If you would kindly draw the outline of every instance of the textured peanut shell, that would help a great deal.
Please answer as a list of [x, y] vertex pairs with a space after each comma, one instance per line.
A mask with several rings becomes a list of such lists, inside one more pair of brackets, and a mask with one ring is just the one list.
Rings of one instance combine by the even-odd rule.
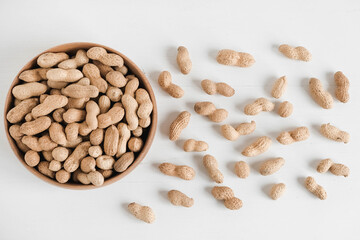
[[81, 49], [76, 52], [75, 58], [71, 59], [68, 59], [63, 61], [58, 64], [58, 67], [64, 69], [74, 69], [82, 66], [89, 62], [89, 59], [86, 54], [85, 50]]
[[350, 171], [348, 167], [343, 164], [335, 163], [330, 159], [324, 159], [322, 160], [321, 160], [317, 167], [317, 171], [320, 173], [324, 173], [328, 171], [337, 176], [341, 176], [348, 177]]
[[128, 147], [130, 151], [134, 152], [138, 152], [142, 149], [143, 145], [143, 140], [141, 138], [137, 137], [131, 137], [128, 142]]
[[114, 164], [114, 170], [118, 172], [124, 172], [133, 162], [135, 158], [133, 152], [125, 152]]
[[119, 136], [119, 132], [117, 128], [113, 125], [109, 126], [105, 132], [104, 141], [104, 146], [103, 146], [105, 154], [109, 156], [113, 156], [116, 154], [118, 146]]
[[311, 60], [312, 58], [312, 56], [310, 52], [305, 48], [301, 46], [296, 47], [292, 47], [286, 44], [284, 44], [279, 46], [279, 51], [285, 56], [291, 59], [305, 61], [307, 62]]
[[49, 168], [50, 170], [56, 172], [60, 170], [62, 166], [61, 162], [55, 160], [51, 160], [53, 161], [50, 161]]
[[261, 137], [256, 140], [244, 149], [242, 152], [243, 155], [249, 157], [257, 156], [263, 153], [268, 150], [271, 145], [272, 141], [271, 138], [267, 137], [268, 136], [264, 136], [262, 137]]
[[101, 155], [103, 156], [99, 156], [96, 160], [96, 165], [99, 169], [106, 170], [112, 169], [115, 162], [114, 158], [110, 156], [106, 155]]
[[104, 181], [104, 176], [98, 171], [95, 171], [91, 172], [87, 174], [87, 178], [90, 182], [92, 184], [95, 186], [99, 186], [103, 185]]
[[291, 131], [285, 131], [281, 133], [280, 134], [277, 138], [277, 141], [282, 144], [286, 145], [291, 144], [295, 142], [303, 141], [309, 138], [310, 134], [310, 133], [307, 127], [299, 127]]
[[17, 123], [23, 120], [26, 115], [31, 112], [34, 107], [39, 103], [38, 99], [34, 98], [29, 98], [31, 99], [26, 99], [22, 101], [8, 112], [6, 116], [7, 120], [11, 123]]
[[15, 98], [20, 100], [24, 100], [29, 98], [39, 96], [47, 91], [47, 86], [44, 84], [37, 82], [30, 82], [32, 83], [27, 83], [18, 85], [16, 86], [12, 89], [12, 93]]
[[333, 99], [330, 93], [324, 90], [320, 80], [319, 80], [315, 78], [311, 78], [309, 82], [309, 88], [310, 94], [316, 103], [325, 109], [329, 109], [332, 108], [333, 104]]
[[270, 192], [270, 197], [274, 200], [276, 200], [281, 197], [284, 193], [286, 189], [286, 185], [284, 183], [280, 183], [278, 184], [274, 184], [271, 189]]
[[350, 98], [349, 93], [349, 88], [350, 84], [348, 78], [340, 71], [339, 71], [334, 74], [334, 80], [336, 85], [335, 94], [336, 98], [340, 101], [344, 103], [348, 102]]
[[71, 84], [61, 90], [61, 93], [65, 95], [66, 96], [74, 98], [95, 98], [99, 95], [99, 91], [97, 87], [92, 85], [84, 86], [85, 85], [75, 84]]
[[203, 141], [197, 141], [193, 139], [189, 139], [184, 142], [183, 148], [185, 152], [200, 152], [208, 150], [208, 146], [209, 147], [207, 143]]
[[38, 152], [31, 150], [30, 150], [26, 152], [24, 156], [24, 159], [27, 165], [31, 166], [29, 167], [34, 167], [38, 165], [40, 161], [40, 154], [39, 156]]
[[51, 123], [51, 119], [50, 118], [46, 116], [42, 116], [32, 121], [23, 123], [20, 127], [20, 132], [26, 135], [35, 135], [42, 132], [46, 130], [50, 127]]
[[221, 126], [221, 132], [223, 136], [227, 139], [231, 141], [235, 141], [236, 140], [242, 135], [246, 135], [250, 134], [256, 129], [256, 125], [255, 121], [251, 121], [250, 123], [243, 123], [239, 124], [236, 128], [234, 128], [230, 125], [226, 124]]
[[143, 206], [134, 202], [128, 205], [128, 209], [130, 213], [140, 220], [141, 220], [147, 223], [153, 223], [155, 220], [155, 216], [154, 212], [151, 208], [147, 206]]
[[281, 167], [285, 164], [285, 160], [282, 158], [273, 158], [275, 159], [270, 159], [263, 162], [260, 167], [259, 171], [261, 175], [265, 176], [273, 174], [278, 171], [279, 171]]
[[117, 128], [119, 132], [119, 136], [118, 149], [116, 155], [116, 157], [119, 157], [125, 153], [127, 149], [127, 145], [128, 141], [129, 140], [131, 136], [131, 132], [128, 128], [127, 124], [123, 123], [119, 123], [117, 127]]
[[255, 62], [255, 60], [251, 54], [242, 52], [237, 52], [233, 50], [228, 49], [224, 49], [219, 51], [216, 59], [218, 63], [225, 65], [235, 66], [242, 67], [248, 67], [252, 66]]
[[60, 95], [51, 95], [47, 97], [46, 98], [43, 102], [32, 109], [31, 113], [34, 118], [38, 118], [38, 117], [47, 115], [49, 114], [56, 109], [64, 107], [68, 102], [68, 98], [64, 96]]
[[172, 142], [173, 141], [177, 140], [180, 136], [181, 132], [186, 128], [190, 121], [191, 114], [187, 111], [182, 111], [172, 123], [170, 126], [169, 134], [169, 138]]
[[186, 47], [182, 46], [181, 46], [179, 47], [178, 48], [177, 59], [177, 63], [180, 69], [180, 70], [183, 74], [187, 74], [191, 71], [192, 67], [192, 61], [191, 61], [189, 53]]
[[287, 85], [288, 84], [286, 76], [283, 76], [276, 80], [273, 86], [271, 93], [272, 97], [277, 98], [277, 99], [281, 97], [284, 93], [286, 91]]
[[80, 143], [66, 160], [65, 159], [64, 165], [64, 169], [69, 172], [73, 172], [78, 168], [80, 164], [80, 160], [86, 156], [87, 154], [88, 156], [88, 150], [91, 145], [89, 141], [85, 141], [87, 142]]
[[168, 93], [171, 96], [175, 98], [181, 98], [184, 94], [184, 92], [182, 88], [172, 83], [172, 78], [170, 72], [166, 71], [162, 71], [164, 72], [161, 72], [158, 78], [158, 83], [162, 89]]
[[202, 80], [201, 85], [203, 89], [207, 94], [212, 95], [217, 94], [215, 93], [222, 95], [226, 97], [230, 97], [234, 95], [235, 94], [235, 90], [229, 85], [223, 82], [214, 82], [210, 80], [206, 79], [204, 80]]
[[184, 165], [180, 166], [174, 164], [168, 163], [163, 163], [159, 165], [159, 167], [160, 171], [165, 174], [171, 176], [175, 176], [181, 178], [185, 180], [192, 180], [195, 176], [195, 172], [193, 168]]
[[194, 106], [194, 108], [195, 112], [201, 115], [206, 116], [212, 121], [218, 123], [224, 121], [228, 116], [228, 112], [224, 109], [216, 109], [215, 105], [213, 103], [209, 102], [197, 102]]
[[51, 164], [47, 161], [41, 161], [37, 166], [39, 172], [46, 176], [51, 177], [49, 178], [53, 178], [55, 177], [55, 173], [49, 169], [49, 164]]
[[51, 152], [54, 159], [61, 162], [66, 160], [69, 155], [70, 151], [67, 148], [63, 147], [57, 147], [53, 149], [52, 152]]
[[274, 103], [273, 103], [268, 100], [264, 98], [259, 98], [254, 101], [254, 102], [249, 104], [244, 107], [244, 113], [247, 115], [256, 115], [263, 111], [266, 112], [274, 111], [273, 110], [275, 106]]
[[104, 93], [105, 93], [108, 87], [108, 85], [106, 81], [101, 77], [99, 69], [94, 64], [88, 63], [89, 64], [85, 64], [82, 71], [85, 76], [90, 79], [91, 85], [93, 85], [98, 88], [99, 92]]
[[127, 120], [129, 130], [133, 130], [137, 128], [139, 124], [138, 119], [139, 121], [137, 114], [138, 104], [134, 97], [133, 97], [128, 94], [124, 94], [121, 99], [121, 101], [124, 107], [126, 114], [125, 113], [126, 122]]
[[105, 49], [101, 47], [91, 47], [87, 52], [87, 57], [93, 60], [97, 60], [106, 65], [111, 66], [123, 66], [124, 62], [124, 60], [118, 55], [114, 53], [107, 53], [106, 49]]
[[43, 68], [47, 68], [52, 67], [63, 61], [70, 58], [69, 57], [66, 53], [65, 53], [62, 52], [58, 53], [45, 53], [39, 56], [37, 60], [37, 64], [41, 67]]
[[286, 118], [290, 116], [293, 112], [293, 106], [290, 102], [286, 101], [285, 101], [281, 103], [280, 104], [280, 105], [278, 109], [278, 113], [281, 117]]
[[324, 200], [327, 198], [327, 194], [324, 188], [316, 183], [315, 179], [314, 178], [309, 176], [305, 180], [305, 187], [312, 193], [319, 198], [319, 199]]
[[338, 142], [348, 143], [350, 139], [350, 134], [344, 131], [342, 131], [336, 127], [332, 125], [331, 126], [329, 122], [328, 124], [322, 124], [320, 128], [320, 133], [327, 138]]
[[120, 122], [123, 118], [125, 113], [123, 108], [121, 107], [113, 106], [108, 112], [98, 115], [97, 120], [98, 118], [98, 127], [101, 128], [106, 128], [111, 125]]
[[149, 95], [147, 91], [145, 89], [141, 88], [140, 88], [136, 90], [135, 95], [136, 96], [135, 98], [139, 106], [137, 112], [138, 117], [142, 119], [145, 119], [149, 117], [153, 109], [153, 105]]
[[57, 172], [56, 171], [55, 177], [58, 182], [63, 184], [67, 182], [68, 182], [71, 177], [71, 174], [65, 170], [63, 169], [62, 169]]
[[194, 203], [194, 199], [189, 197], [185, 194], [177, 190], [172, 190], [168, 192], [168, 198], [173, 205], [178, 206], [188, 207], [192, 207]]
[[23, 71], [19, 76], [19, 80], [20, 79], [26, 82], [37, 82], [43, 80], [47, 80], [46, 74], [49, 69], [47, 68], [35, 68], [37, 69], [32, 69]]
[[237, 210], [241, 208], [243, 204], [241, 200], [235, 197], [233, 192], [231, 188], [223, 186], [220, 187], [216, 186], [212, 188], [212, 194], [216, 200], [224, 200], [224, 206], [231, 210]]
[[246, 178], [250, 175], [250, 169], [249, 165], [245, 162], [244, 161], [240, 161], [235, 163], [235, 172], [238, 177], [241, 178], [245, 179]]
[[217, 183], [222, 183], [224, 178], [222, 173], [221, 172], [218, 168], [218, 163], [216, 159], [216, 158], [211, 155], [208, 154], [203, 157], [203, 164], [205, 168], [206, 168], [211, 179]]
[[80, 70], [76, 69], [67, 69], [67, 70], [59, 68], [53, 68], [55, 69], [51, 69], [46, 73], [46, 77], [47, 77], [49, 81], [61, 82], [65, 82], [67, 83], [71, 82], [75, 82], [82, 78], [83, 77], [83, 73]]

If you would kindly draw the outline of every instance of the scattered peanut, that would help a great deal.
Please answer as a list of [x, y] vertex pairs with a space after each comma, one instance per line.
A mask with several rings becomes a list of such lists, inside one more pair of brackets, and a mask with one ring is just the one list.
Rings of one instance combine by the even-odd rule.
[[278, 99], [279, 98], [283, 95], [286, 90], [287, 84], [288, 84], [286, 76], [283, 76], [276, 80], [273, 86], [271, 94], [272, 96], [273, 97]]
[[259, 171], [261, 175], [265, 176], [273, 174], [279, 170], [285, 164], [285, 160], [283, 158], [279, 157], [280, 158], [275, 158], [264, 161], [261, 165]]
[[311, 60], [312, 58], [312, 56], [310, 52], [305, 48], [301, 46], [296, 47], [292, 47], [286, 44], [284, 44], [279, 46], [279, 51], [285, 56], [291, 59], [305, 61], [307, 62]]
[[291, 144], [295, 142], [303, 141], [309, 138], [310, 134], [310, 133], [307, 127], [299, 127], [291, 131], [287, 131], [281, 132], [279, 136], [277, 137], [277, 141], [282, 144], [285, 145]]
[[202, 89], [208, 94], [211, 95], [213, 95], [217, 93], [224, 96], [229, 97], [233, 96], [235, 94], [235, 90], [230, 86], [227, 84], [223, 82], [219, 82], [217, 83], [207, 79], [203, 80], [201, 82]]
[[225, 65], [228, 65], [242, 67], [248, 67], [252, 66], [255, 62], [255, 60], [251, 54], [242, 52], [237, 52], [233, 50], [225, 49], [219, 51], [216, 59], [218, 63]]
[[270, 197], [274, 200], [276, 200], [281, 197], [284, 193], [286, 189], [286, 185], [284, 183], [280, 183], [278, 184], [274, 184], [271, 189], [270, 193]]
[[240, 136], [245, 135], [251, 134], [255, 129], [256, 128], [256, 124], [255, 121], [251, 121], [250, 123], [243, 123], [239, 124], [236, 128], [234, 128], [230, 125], [226, 124], [221, 126], [221, 132], [223, 136], [227, 139], [231, 141], [233, 141], [237, 140]]
[[344, 103], [348, 102], [350, 98], [349, 95], [349, 86], [350, 84], [348, 78], [340, 71], [339, 71], [334, 74], [334, 78], [336, 86], [335, 95], [338, 100]]
[[191, 167], [187, 166], [184, 165], [180, 166], [174, 164], [168, 163], [163, 163], [159, 165], [159, 167], [160, 171], [165, 174], [171, 176], [175, 176], [181, 178], [185, 180], [192, 180], [195, 176], [195, 171]]
[[246, 105], [244, 109], [244, 113], [247, 115], [256, 115], [263, 111], [266, 112], [268, 112], [273, 111], [273, 110], [275, 106], [272, 102], [264, 98], [257, 98], [253, 103]]
[[242, 152], [243, 155], [249, 157], [251, 157], [259, 155], [263, 153], [268, 150], [271, 145], [272, 141], [271, 138], [267, 137], [268, 136], [263, 136], [254, 141], [254, 142], [245, 148]]
[[140, 220], [141, 220], [147, 223], [153, 223], [155, 220], [155, 215], [153, 211], [150, 207], [146, 206], [143, 206], [134, 202], [128, 205], [128, 209], [130, 213]]
[[348, 143], [350, 139], [350, 134], [344, 131], [342, 131], [329, 123], [327, 124], [322, 124], [320, 128], [320, 133], [327, 138], [338, 142]]
[[348, 177], [350, 171], [348, 167], [344, 165], [339, 163], [335, 163], [330, 159], [324, 159], [322, 160], [321, 160], [317, 167], [317, 171], [320, 173], [324, 173], [330, 170], [331, 173], [337, 176], [341, 176]]
[[203, 164], [205, 168], [206, 168], [211, 179], [215, 181], [217, 183], [222, 183], [224, 178], [222, 173], [221, 172], [218, 168], [218, 163], [214, 156], [208, 154], [203, 157]]
[[309, 90], [311, 95], [315, 102], [323, 108], [325, 109], [329, 109], [332, 108], [333, 102], [333, 98], [330, 93], [324, 90], [320, 80], [319, 80], [315, 78], [311, 78], [309, 82]]
[[319, 199], [324, 200], [327, 198], [327, 194], [324, 188], [316, 183], [315, 179], [314, 178], [309, 176], [309, 177], [306, 178], [305, 183], [305, 187], [312, 193], [319, 198]]
[[234, 193], [232, 189], [228, 187], [224, 186], [214, 186], [212, 190], [212, 194], [216, 200], [224, 200], [224, 206], [231, 210], [237, 210], [241, 208], [243, 204], [242, 201], [234, 196]]
[[158, 82], [161, 88], [165, 91], [171, 96], [175, 98], [181, 98], [184, 94], [184, 92], [182, 88], [172, 83], [172, 78], [170, 72], [166, 71], [162, 71], [164, 72], [161, 72], [158, 78]]
[[189, 139], [185, 141], [184, 144], [183, 148], [185, 152], [200, 152], [208, 150], [209, 147], [207, 143], [203, 141], [197, 141], [193, 139]]
[[240, 178], [243, 178], [244, 179], [248, 177], [250, 173], [250, 169], [249, 165], [246, 162], [242, 161], [238, 161], [240, 162], [236, 162], [235, 167], [235, 171], [236, 175]]
[[181, 46], [176, 50], [178, 50], [177, 59], [177, 63], [180, 69], [183, 74], [188, 74], [191, 70], [192, 66], [192, 62], [190, 58], [189, 53], [186, 47], [182, 46]]
[[178, 206], [188, 207], [192, 207], [194, 203], [194, 199], [189, 197], [183, 193], [177, 190], [172, 190], [168, 192], [168, 198], [173, 205]]
[[286, 101], [285, 101], [281, 103], [280, 102], [279, 110], [278, 108], [278, 113], [281, 117], [285, 118], [290, 116], [292, 114], [293, 110], [293, 106], [290, 102]]
[[170, 126], [169, 137], [170, 140], [173, 141], [177, 140], [179, 138], [182, 131], [182, 130], [186, 128], [189, 123], [191, 115], [188, 111], [182, 111], [172, 123]]
[[212, 121], [218, 123], [224, 121], [228, 116], [228, 112], [224, 109], [217, 109], [213, 103], [209, 102], [199, 102], [195, 104], [194, 107], [195, 112], [201, 115], [206, 116]]

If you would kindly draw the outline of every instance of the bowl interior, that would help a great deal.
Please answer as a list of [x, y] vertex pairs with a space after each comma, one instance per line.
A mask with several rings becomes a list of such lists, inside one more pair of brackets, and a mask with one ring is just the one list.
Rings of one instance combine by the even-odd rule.
[[88, 189], [99, 188], [93, 185], [84, 185], [71, 182], [63, 184], [59, 183], [54, 179], [49, 178], [37, 171], [37, 169], [27, 165], [24, 160], [24, 153], [17, 147], [16, 143], [9, 133], [9, 129], [10, 125], [6, 118], [6, 114], [13, 106], [13, 97], [11, 91], [13, 87], [21, 82], [19, 78], [20, 73], [26, 70], [33, 68], [37, 66], [36, 59], [42, 54], [48, 52], [66, 52], [72, 55], [74, 55], [78, 49], [84, 49], [86, 50], [92, 47], [103, 47], [109, 52], [115, 53], [119, 55], [124, 59], [124, 63], [128, 70], [139, 79], [140, 87], [145, 88], [149, 94], [153, 104], [153, 111], [151, 115], [151, 124], [144, 132], [142, 138], [144, 141], [144, 145], [142, 150], [138, 154], [132, 165], [130, 165], [128, 169], [123, 172], [113, 176], [105, 180], [103, 185], [99, 187], [108, 185], [115, 182], [124, 177], [128, 174], [142, 161], [149, 150], [155, 135], [157, 124], [157, 108], [154, 93], [148, 80], [145, 75], [131, 60], [121, 53], [111, 48], [99, 44], [84, 42], [77, 42], [73, 43], [68, 43], [51, 48], [39, 54], [26, 64], [19, 72], [13, 81], [8, 92], [5, 103], [4, 114], [5, 129], [8, 140], [16, 156], [25, 167], [36, 176], [47, 182], [60, 187], [72, 189]]

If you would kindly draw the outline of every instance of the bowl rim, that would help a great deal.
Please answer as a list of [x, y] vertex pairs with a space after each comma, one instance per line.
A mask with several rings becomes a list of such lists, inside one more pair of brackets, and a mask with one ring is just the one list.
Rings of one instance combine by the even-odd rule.
[[[71, 42], [52, 47], [42, 52], [33, 58], [22, 67], [10, 85], [5, 101], [4, 114], [4, 122], [6, 135], [11, 148], [17, 158], [25, 168], [29, 170], [34, 175], [46, 182], [59, 187], [75, 190], [83, 190], [100, 188], [111, 184], [123, 178], [135, 169], [143, 159], [144, 159], [150, 148], [155, 136], [157, 125], [157, 106], [154, 92], [149, 81], [146, 76], [136, 64], [126, 56], [120, 52], [109, 47], [100, 44], [88, 42]], [[76, 51], [80, 49], [88, 49], [92, 47], [103, 47], [108, 51], [119, 55], [123, 58], [124, 64], [139, 80], [139, 81], [148, 92], [153, 104], [153, 110], [151, 116], [151, 123], [148, 129], [148, 135], [144, 143], [143, 149], [142, 149], [137, 157], [129, 167], [123, 172], [115, 176], [105, 180], [103, 185], [99, 186], [95, 186], [91, 184], [87, 185], [70, 183], [65, 183], [63, 184], [56, 181], [56, 179], [52, 179], [39, 172], [35, 167], [31, 167], [26, 164], [24, 160], [24, 155], [18, 147], [14, 139], [10, 136], [9, 129], [10, 123], [8, 122], [6, 117], [9, 110], [11, 109], [13, 100], [12, 91], [13, 87], [17, 85], [20, 81], [19, 76], [23, 71], [31, 69], [36, 63], [37, 58], [42, 54], [49, 52], [67, 52]]]

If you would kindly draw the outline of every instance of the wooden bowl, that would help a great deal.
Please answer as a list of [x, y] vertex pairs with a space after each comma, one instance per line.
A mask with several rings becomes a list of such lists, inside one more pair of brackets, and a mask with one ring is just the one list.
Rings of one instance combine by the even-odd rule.
[[17, 147], [16, 143], [9, 133], [9, 127], [10, 125], [6, 118], [6, 114], [13, 106], [13, 97], [11, 92], [14, 86], [20, 83], [19, 74], [24, 71], [33, 68], [37, 66], [36, 59], [42, 54], [48, 52], [66, 52], [74, 55], [78, 49], [84, 49], [86, 50], [92, 47], [103, 47], [109, 52], [115, 53], [121, 56], [124, 60], [124, 64], [128, 69], [133, 74], [139, 79], [140, 86], [147, 90], [153, 103], [153, 110], [151, 116], [151, 125], [146, 130], [146, 135], [141, 137], [144, 141], [144, 145], [143, 148], [129, 168], [125, 171], [104, 180], [104, 184], [100, 187], [108, 185], [117, 181], [124, 177], [136, 168], [141, 161], [143, 160], [150, 148], [153, 141], [157, 125], [157, 108], [154, 93], [148, 80], [143, 72], [127, 57], [121, 53], [111, 48], [99, 44], [84, 42], [75, 42], [61, 45], [51, 48], [41, 53], [35, 57], [21, 69], [13, 81], [8, 92], [5, 103], [4, 114], [5, 131], [10, 145], [16, 156], [19, 159], [23, 166], [36, 176], [48, 183], [64, 188], [80, 190], [99, 188], [93, 185], [84, 185], [80, 183], [74, 183], [72, 182], [63, 184], [59, 183], [54, 179], [52, 179], [42, 174], [37, 169], [27, 165], [24, 160], [24, 153]]

